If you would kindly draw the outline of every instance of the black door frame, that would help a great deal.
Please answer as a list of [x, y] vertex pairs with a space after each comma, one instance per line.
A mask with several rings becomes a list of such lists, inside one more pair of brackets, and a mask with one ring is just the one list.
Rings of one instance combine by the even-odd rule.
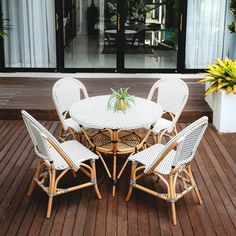
[[[179, 0], [179, 25], [178, 40], [177, 63], [176, 68], [170, 69], [165, 69], [155, 68], [157, 69], [149, 68], [125, 68], [124, 57], [125, 59], [125, 54], [124, 47], [125, 43], [124, 34], [124, 8], [125, 6], [124, 1], [117, 0], [117, 16], [119, 23], [119, 30], [117, 27], [117, 53], [116, 58], [117, 64], [116, 68], [64, 68], [64, 57], [63, 34], [63, 10], [62, 8], [63, 0], [56, 0], [56, 16], [59, 20], [59, 29], [57, 32], [57, 43], [58, 47], [57, 48], [58, 60], [59, 64], [58, 67], [58, 71], [65, 72], [108, 72], [131, 73], [185, 73], [186, 69], [185, 68], [185, 52], [186, 32], [187, 4], [187, 0]], [[193, 70], [196, 71], [203, 71], [201, 70]], [[190, 73], [192, 71], [187, 71]]]
[[[57, 50], [57, 54], [58, 66], [57, 68], [59, 72], [66, 73], [86, 72], [90, 73], [101, 72], [114, 73], [119, 71], [118, 66], [119, 65], [118, 61], [115, 68], [65, 68], [64, 52], [63, 31], [63, 0], [55, 0], [55, 6], [56, 10], [55, 11], [56, 15], [55, 17], [57, 26], [56, 27]], [[117, 61], [120, 60], [120, 56], [118, 54], [116, 55]], [[117, 40], [119, 40], [120, 36], [119, 37], [118, 35]]]
[[[119, 54], [118, 52], [117, 57], [117, 67], [113, 69], [114, 68], [64, 68], [64, 57], [63, 34], [63, 11], [62, 0], [55, 0], [55, 5], [56, 39], [56, 50], [57, 64], [56, 68], [9, 68], [5, 67], [4, 56], [4, 43], [2, 39], [0, 39], [0, 72], [64, 72], [68, 73], [83, 72], [89, 72], [93, 73], [104, 72], [113, 73], [117, 72], [122, 73], [195, 73], [204, 71], [206, 69], [185, 69], [185, 55], [186, 33], [187, 11], [187, 0], [179, 0], [180, 7], [179, 18], [179, 24], [182, 28], [178, 35], [178, 43], [179, 41], [177, 56], [177, 69], [160, 69], [128, 68], [130, 69], [124, 68], [124, 0], [117, 0], [117, 13], [120, 17], [120, 29], [117, 35], [117, 42]], [[0, 12], [2, 14], [2, 0], [0, 0]], [[0, 14], [0, 18], [2, 15]]]
[[[39, 68], [41, 67], [34, 68], [30, 68], [24, 67], [26, 68], [18, 67], [7, 67], [5, 66], [4, 45], [4, 41], [1, 37], [0, 40], [0, 73], [3, 72], [57, 72], [58, 70], [58, 61], [56, 62], [57, 64], [55, 68]], [[1, 23], [2, 21], [2, 0], [0, 0], [0, 30], [2, 27]], [[57, 2], [57, 0], [54, 1]], [[56, 54], [58, 52], [57, 50]], [[7, 37], [9, 36], [4, 36]], [[12, 27], [14, 27], [13, 25]]]

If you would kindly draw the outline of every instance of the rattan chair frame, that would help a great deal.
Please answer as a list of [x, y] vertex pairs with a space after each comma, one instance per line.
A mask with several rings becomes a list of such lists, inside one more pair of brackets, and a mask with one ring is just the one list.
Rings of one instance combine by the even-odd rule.
[[[84, 188], [88, 187], [93, 186], [96, 193], [98, 199], [101, 199], [101, 195], [98, 188], [97, 184], [96, 171], [95, 159], [90, 159], [90, 165], [82, 162], [79, 165], [79, 167], [74, 165], [70, 159], [60, 146], [60, 143], [55, 140], [55, 139], [49, 132], [45, 131], [45, 128], [26, 112], [22, 110], [22, 115], [34, 145], [36, 153], [39, 157], [34, 175], [29, 188], [28, 192], [28, 196], [31, 196], [36, 184], [42, 188], [44, 192], [46, 192], [49, 198], [46, 217], [50, 218], [51, 214], [53, 199], [56, 196], [69, 192], [75, 191]], [[39, 152], [37, 146], [35, 145], [34, 138], [29, 127], [29, 122], [33, 122], [35, 123], [31, 124], [37, 129], [40, 135], [48, 145], [51, 145], [65, 161], [69, 167], [65, 169], [61, 170], [56, 170], [53, 160], [51, 160], [43, 155]], [[62, 188], [58, 187], [60, 180], [70, 171], [76, 177], [77, 173], [80, 171], [90, 178], [90, 181], [85, 183], [66, 188]]]
[[184, 107], [185, 106], [189, 95], [189, 91], [188, 87], [184, 81], [178, 78], [163, 78], [165, 79], [161, 79], [154, 83], [154, 84], [151, 88], [148, 95], [147, 100], [152, 100], [154, 95], [160, 86], [167, 81], [169, 82], [171, 79], [171, 81], [180, 83], [183, 87], [185, 91], [184, 98], [180, 107], [179, 108], [177, 113], [175, 115], [173, 112], [167, 111], [164, 110], [163, 114], [166, 114], [170, 116], [172, 123], [171, 127], [161, 130], [160, 133], [156, 134], [152, 133], [152, 136], [155, 143], [161, 143], [163, 135], [169, 138], [170, 138], [177, 134], [177, 129], [176, 125], [180, 116], [182, 111], [183, 111]]
[[[136, 161], [132, 160], [131, 175], [130, 184], [127, 195], [125, 200], [128, 201], [131, 197], [134, 188], [141, 190], [154, 196], [164, 200], [171, 204], [172, 216], [172, 221], [175, 226], [177, 224], [176, 215], [176, 208], [175, 203], [186, 194], [192, 190], [194, 190], [197, 199], [199, 204], [203, 203], [201, 196], [194, 177], [192, 171], [190, 162], [184, 164], [177, 167], [172, 167], [171, 171], [168, 175], [164, 175], [157, 172], [156, 168], [161, 162], [170, 152], [178, 147], [182, 143], [183, 139], [182, 132], [183, 134], [186, 129], [190, 129], [192, 127], [188, 127], [182, 131], [174, 137], [166, 144], [164, 149], [161, 154], [152, 165], [148, 167], [143, 165]], [[153, 190], [141, 185], [136, 182], [140, 179], [148, 175], [152, 175], [157, 176], [157, 181], [160, 180], [163, 182], [166, 187], [166, 192], [162, 193]], [[201, 136], [199, 141], [199, 143], [207, 126], [207, 119], [208, 118], [204, 117], [195, 122], [201, 123], [198, 125], [203, 125]], [[176, 186], [178, 179], [183, 185], [183, 191], [179, 192], [176, 191]], [[194, 156], [196, 150], [191, 154]], [[192, 126], [195, 124], [193, 122]]]
[[[112, 196], [115, 196], [116, 192], [116, 185], [118, 181], [123, 173], [128, 163], [128, 157], [127, 159], [121, 168], [119, 172], [117, 172], [117, 156], [127, 154], [131, 155], [137, 152], [146, 148], [147, 146], [147, 140], [151, 134], [153, 129], [154, 125], [151, 125], [150, 129], [147, 132], [144, 137], [142, 137], [138, 134], [135, 132], [130, 131], [131, 136], [132, 134], [138, 137], [139, 137], [140, 141], [136, 146], [125, 148], [119, 149], [118, 144], [120, 140], [119, 139], [119, 134], [125, 130], [120, 129], [112, 130], [114, 129], [104, 129], [105, 133], [107, 130], [110, 134], [112, 146], [109, 148], [105, 148], [101, 146], [96, 146], [93, 141], [93, 138], [97, 135], [98, 131], [93, 134], [91, 135], [88, 134], [86, 129], [85, 129], [81, 125], [81, 129], [88, 143], [88, 147], [96, 153], [97, 153], [102, 161], [107, 173], [110, 178], [112, 178], [113, 183], [112, 190]], [[110, 172], [102, 156], [102, 154], [108, 154], [112, 155], [113, 159], [112, 175]], [[102, 130], [98, 132], [102, 132], [104, 131]], [[129, 132], [126, 129], [125, 132]]]
[[[58, 101], [57, 94], [57, 87], [60, 86], [61, 83], [64, 83], [68, 81], [72, 81], [74, 82], [77, 87], [78, 85], [79, 90], [81, 90], [84, 98], [89, 98], [87, 90], [83, 83], [77, 79], [73, 78], [62, 78], [55, 83], [52, 90], [52, 96], [55, 107], [62, 126], [59, 132], [58, 138], [60, 141], [64, 141], [70, 139], [76, 139], [81, 138], [80, 136], [82, 132], [77, 133], [74, 129], [70, 127], [68, 128], [67, 129], [64, 121], [69, 115], [69, 111], [70, 107], [67, 108], [67, 110], [62, 110], [60, 107], [60, 102]], [[76, 136], [79, 135], [79, 137]]]

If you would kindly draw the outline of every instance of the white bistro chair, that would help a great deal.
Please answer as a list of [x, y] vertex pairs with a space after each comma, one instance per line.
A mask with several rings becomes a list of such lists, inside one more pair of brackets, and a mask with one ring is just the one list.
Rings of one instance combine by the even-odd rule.
[[[28, 196], [32, 196], [31, 195], [36, 183], [48, 194], [49, 199], [48, 201], [47, 218], [50, 218], [51, 212], [53, 197], [69, 192], [73, 191], [93, 185], [98, 198], [101, 199], [101, 196], [97, 186], [95, 160], [99, 158], [98, 156], [89, 150], [77, 141], [73, 140], [67, 141], [63, 143], [59, 143], [50, 132], [46, 129], [37, 121], [30, 115], [26, 111], [22, 111], [22, 116], [31, 138], [33, 143], [34, 147], [36, 153], [39, 158], [34, 176], [32, 181], [28, 192]], [[90, 178], [89, 182], [66, 188], [62, 188], [58, 187], [59, 182], [64, 175], [71, 170], [74, 175], [80, 170]], [[86, 161], [90, 161], [91, 165], [83, 163]]]
[[70, 135], [75, 139], [75, 135], [76, 133], [80, 133], [81, 131], [79, 124], [71, 118], [69, 116], [68, 111], [74, 102], [79, 101], [81, 98], [81, 90], [84, 98], [88, 98], [88, 94], [86, 89], [84, 85], [78, 79], [70, 78], [62, 78], [55, 83], [52, 90], [52, 95], [54, 104], [61, 123], [62, 124], [62, 128], [59, 134], [59, 139], [63, 141], [64, 140]]
[[[188, 87], [184, 81], [180, 79], [176, 78], [168, 78], [166, 79], [161, 79], [156, 82], [152, 87], [150, 91], [147, 99], [151, 101], [155, 93], [157, 90], [157, 103], [161, 106], [163, 110], [165, 115], [169, 115], [170, 119], [164, 118], [159, 119], [155, 126], [153, 130], [153, 135], [155, 142], [160, 143], [163, 136], [164, 135], [171, 137], [175, 134], [177, 134], [176, 124], [180, 116], [187, 101], [189, 93]], [[156, 139], [157, 136], [157, 141]]]
[[[208, 117], [202, 117], [187, 127], [170, 140], [166, 145], [161, 144], [157, 144], [129, 157], [129, 159], [132, 163], [131, 177], [129, 190], [126, 199], [127, 202], [131, 196], [133, 188], [136, 188], [167, 201], [171, 204], [173, 225], [176, 225], [176, 215], [175, 202], [190, 191], [194, 189], [199, 204], [202, 204], [202, 200], [191, 170], [191, 166], [190, 163], [194, 156], [198, 146], [208, 125]], [[166, 192], [162, 193], [152, 190], [137, 183], [137, 180], [147, 175], [154, 175], [158, 177], [158, 179], [162, 180], [166, 188]], [[176, 183], [178, 179], [183, 186], [181, 193], [176, 191]]]

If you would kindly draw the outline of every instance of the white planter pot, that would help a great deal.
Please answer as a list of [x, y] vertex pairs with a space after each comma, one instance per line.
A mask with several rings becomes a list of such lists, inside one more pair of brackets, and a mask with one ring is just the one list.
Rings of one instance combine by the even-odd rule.
[[213, 108], [213, 123], [216, 128], [219, 132], [236, 132], [236, 95], [232, 93], [227, 94], [224, 90], [220, 90], [212, 94]]
[[[214, 98], [214, 94], [216, 93], [210, 93], [209, 95], [205, 97], [205, 99], [208, 104], [213, 111]], [[205, 85], [205, 90], [206, 90], [210, 87], [210, 83], [208, 81]]]

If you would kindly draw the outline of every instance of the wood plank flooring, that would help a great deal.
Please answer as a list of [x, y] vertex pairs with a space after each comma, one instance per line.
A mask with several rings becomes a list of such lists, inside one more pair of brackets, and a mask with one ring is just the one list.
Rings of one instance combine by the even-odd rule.
[[[111, 197], [111, 183], [99, 161], [97, 163], [98, 183], [102, 196], [102, 200], [97, 200], [92, 187], [56, 197], [53, 204], [52, 215], [50, 219], [46, 219], [47, 196], [38, 186], [30, 199], [26, 194], [34, 171], [36, 158], [31, 142], [22, 121], [0, 121], [0, 235], [34, 235], [57, 235], [99, 235], [103, 236], [122, 235], [188, 235], [211, 235], [228, 235], [232, 236], [236, 235], [236, 134], [218, 134], [212, 125], [209, 126], [198, 150], [196, 157], [192, 163], [193, 171], [204, 201], [204, 205], [198, 205], [194, 194], [190, 192], [177, 202], [177, 226], [172, 226], [170, 207], [165, 201], [158, 199], [139, 191], [135, 190], [131, 199], [128, 203], [124, 201], [129, 182], [129, 167], [118, 184], [118, 191], [116, 197]], [[163, 184], [155, 183], [148, 177], [143, 180], [142, 184], [157, 190], [162, 190]], [[59, 122], [43, 121], [42, 124], [46, 126], [55, 135], [59, 129]], [[71, 174], [62, 181], [62, 185], [82, 181], [83, 177], [80, 173], [75, 180]], [[179, 130], [184, 128], [186, 124], [182, 123], [178, 126]], [[109, 156], [104, 159], [111, 165]], [[119, 164], [124, 159], [118, 158]]]
[[[14, 120], [21, 119], [20, 111], [25, 108], [38, 119], [43, 120], [57, 120], [58, 118], [52, 101], [51, 92], [54, 82], [55, 84], [56, 79], [40, 78], [0, 78], [0, 119], [9, 120], [13, 119]], [[88, 91], [89, 96], [103, 95], [111, 93], [110, 87], [116, 89], [122, 87], [130, 87], [130, 93], [138, 96], [146, 98], [151, 87], [157, 79], [149, 78], [144, 79], [138, 78], [121, 78], [117, 79], [111, 78], [88, 78], [86, 79], [80, 79], [85, 85]], [[188, 101], [180, 118], [180, 121], [185, 122], [193, 121], [202, 116], [207, 115], [211, 121], [212, 117], [212, 111], [204, 99], [204, 85], [197, 82], [197, 80], [189, 80], [185, 79], [189, 88], [190, 93]]]

